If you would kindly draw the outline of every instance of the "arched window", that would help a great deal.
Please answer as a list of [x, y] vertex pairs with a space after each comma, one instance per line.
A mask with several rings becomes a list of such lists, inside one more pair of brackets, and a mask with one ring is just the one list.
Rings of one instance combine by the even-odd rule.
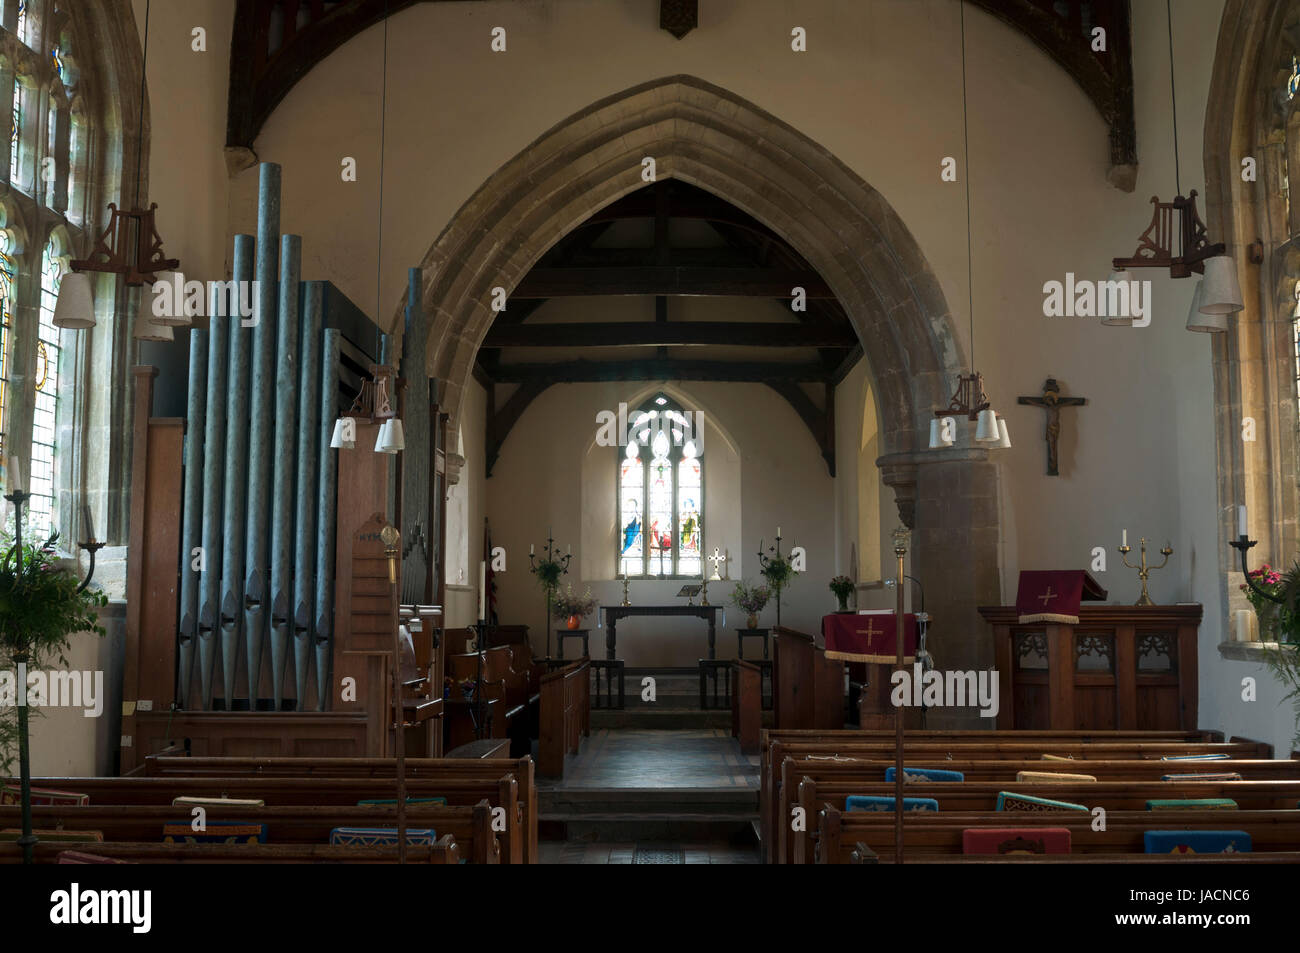
[[8, 387], [12, 357], [12, 322], [16, 265], [12, 251], [12, 237], [7, 229], [0, 229], [0, 458], [4, 458], [5, 432], [8, 426]]
[[57, 460], [56, 433], [59, 392], [60, 329], [53, 324], [53, 314], [61, 280], [68, 267], [62, 243], [56, 232], [46, 243], [42, 257], [36, 376], [36, 398], [33, 413], [30, 486], [31, 500], [31, 525], [37, 536], [44, 536], [57, 525], [56, 464]]
[[628, 416], [627, 444], [618, 464], [618, 509], [621, 529], [618, 535], [617, 572], [632, 576], [698, 577], [702, 571], [703, 523], [702, 434], [698, 414], [687, 414], [664, 394], [659, 394]]

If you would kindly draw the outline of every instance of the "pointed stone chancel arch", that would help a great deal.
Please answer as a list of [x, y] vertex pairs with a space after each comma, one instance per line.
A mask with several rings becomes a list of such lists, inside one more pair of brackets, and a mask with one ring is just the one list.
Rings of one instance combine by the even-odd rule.
[[[713, 193], [772, 228], [807, 260], [834, 292], [861, 340], [878, 400], [882, 479], [894, 488], [901, 518], [917, 530], [913, 570], [943, 575], [952, 595], [926, 599], [936, 618], [945, 616], [947, 662], [960, 668], [991, 663], [992, 651], [971, 606], [1000, 598], [995, 474], [984, 449], [926, 455], [923, 441], [934, 407], [946, 405], [963, 364], [950, 313], [935, 275], [912, 235], [882, 195], [819, 144], [778, 118], [726, 90], [680, 74], [648, 82], [603, 99], [552, 127], [489, 177], [453, 217], [422, 260], [422, 305], [432, 318], [427, 368], [439, 382], [441, 405], [457, 420], [479, 346], [492, 323], [493, 288], [513, 289], [547, 249], [599, 209], [644, 185], [642, 159], [653, 157], [657, 176], [676, 178]], [[959, 490], [967, 525], [940, 524], [942, 506], [918, 503]]]

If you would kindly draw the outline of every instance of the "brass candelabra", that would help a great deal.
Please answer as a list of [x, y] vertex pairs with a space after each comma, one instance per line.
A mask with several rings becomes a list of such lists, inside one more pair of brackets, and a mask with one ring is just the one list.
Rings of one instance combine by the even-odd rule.
[[1132, 549], [1125, 543], [1118, 548], [1125, 566], [1129, 568], [1138, 570], [1142, 588], [1140, 598], [1133, 604], [1141, 606], [1151, 606], [1157, 604], [1149, 597], [1148, 586], [1148, 579], [1151, 571], [1163, 568], [1167, 565], [1169, 557], [1173, 551], [1168, 544], [1160, 550], [1164, 557], [1162, 563], [1158, 565], [1148, 566], [1146, 552], [1146, 540], [1144, 536], [1140, 541], [1140, 566], [1134, 566], [1128, 562], [1127, 555]]
[[627, 574], [623, 573], [621, 576], [623, 587], [623, 598], [621, 604], [623, 607], [630, 606], [628, 587], [629, 587], [629, 580]]

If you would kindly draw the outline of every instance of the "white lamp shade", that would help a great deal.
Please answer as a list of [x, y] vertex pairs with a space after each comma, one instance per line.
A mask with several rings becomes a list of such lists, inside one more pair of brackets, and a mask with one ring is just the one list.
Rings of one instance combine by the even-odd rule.
[[90, 279], [87, 274], [72, 272], [62, 278], [52, 321], [56, 327], [72, 329], [88, 329], [96, 325]]
[[[185, 296], [185, 276], [180, 272], [164, 271], [156, 274], [154, 283], [151, 287], [151, 298], [150, 305], [153, 323], [157, 325], [176, 327], [187, 327], [193, 324], [192, 316], [186, 307]], [[166, 314], [160, 315], [153, 311], [153, 302], [159, 294], [166, 295], [171, 305]], [[158, 284], [166, 284], [170, 290], [156, 289]]]
[[[1132, 315], [1109, 315], [1101, 319], [1102, 325], [1131, 327], [1133, 323]], [[1130, 282], [1132, 278], [1129, 271], [1121, 269], [1111, 272], [1108, 278], [1108, 282]]]
[[976, 442], [996, 442], [1000, 440], [1000, 435], [995, 413], [990, 408], [979, 412], [975, 437]]
[[135, 324], [134, 336], [137, 340], [164, 343], [174, 341], [173, 329], [168, 326], [154, 324], [146, 312], [142, 311], [137, 317]]
[[399, 448], [395, 444], [393, 436], [392, 419], [387, 419], [380, 427], [374, 448], [375, 452], [389, 454], [396, 454]]
[[390, 452], [397, 452], [405, 449], [404, 434], [404, 430], [403, 425], [400, 419], [395, 417], [388, 421], [389, 432], [388, 433], [388, 445], [391, 449]]
[[1206, 314], [1227, 314], [1241, 311], [1244, 307], [1242, 295], [1238, 281], [1235, 261], [1229, 256], [1218, 256], [1207, 259], [1204, 264], [1203, 299], [1199, 309]]
[[340, 418], [336, 420], [330, 445], [334, 449], [355, 449], [355, 425], [350, 426], [347, 422], [351, 418]]
[[1225, 314], [1211, 314], [1203, 312], [1201, 308], [1204, 301], [1204, 281], [1197, 281], [1185, 328], [1190, 331], [1207, 332], [1213, 333], [1226, 332], [1227, 328], [1227, 318]]
[[997, 422], [999, 430], [999, 439], [996, 447], [1003, 449], [1007, 449], [1011, 448], [1011, 442], [1008, 429], [1007, 424], [1004, 418], [999, 417]]

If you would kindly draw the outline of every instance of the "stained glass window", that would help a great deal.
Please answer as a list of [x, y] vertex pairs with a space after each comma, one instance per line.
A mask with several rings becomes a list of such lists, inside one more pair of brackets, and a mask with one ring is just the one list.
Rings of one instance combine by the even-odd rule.
[[7, 418], [8, 394], [8, 384], [10, 373], [12, 339], [11, 329], [14, 281], [16, 269], [14, 258], [12, 254], [12, 241], [8, 232], [0, 229], [0, 459], [4, 456], [4, 437]]
[[58, 238], [52, 235], [45, 247], [42, 258], [41, 285], [36, 375], [36, 398], [33, 416], [30, 487], [31, 525], [36, 536], [41, 537], [48, 534], [55, 526], [56, 423], [58, 402], [59, 349], [60, 331], [53, 323], [54, 308], [65, 267]]
[[10, 164], [10, 178], [12, 182], [17, 182], [19, 149], [21, 122], [22, 90], [21, 83], [15, 79], [14, 85], [11, 124]]
[[[57, 127], [59, 114], [57, 106], [52, 100], [47, 114], [46, 145], [44, 164], [48, 164], [58, 155]], [[43, 188], [45, 204], [50, 208], [54, 208], [58, 182], [58, 174], [47, 174], [43, 171], [40, 177]], [[53, 164], [57, 169], [57, 160]]]
[[628, 414], [628, 444], [619, 461], [618, 504], [620, 519], [617, 571], [632, 576], [657, 575], [695, 577], [701, 574], [703, 545], [702, 468], [698, 438], [689, 418], [662, 393], [641, 408]]
[[19, 0], [17, 23], [17, 36], [25, 43], [30, 43], [27, 33], [28, 25], [28, 0]]
[[57, 74], [60, 80], [65, 86], [69, 85], [69, 80], [67, 66], [62, 49], [56, 45], [51, 51], [51, 55], [55, 68]]

